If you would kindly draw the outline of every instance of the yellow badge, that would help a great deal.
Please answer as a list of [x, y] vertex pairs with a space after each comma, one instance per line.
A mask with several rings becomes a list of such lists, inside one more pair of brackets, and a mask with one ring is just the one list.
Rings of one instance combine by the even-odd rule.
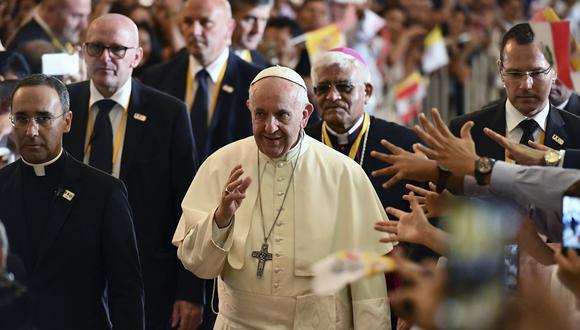
[[147, 120], [147, 116], [144, 115], [139, 113], [135, 113], [133, 117], [135, 119], [139, 121], [144, 122]]
[[68, 200], [68, 201], [72, 201], [73, 197], [74, 199], [75, 194], [69, 190], [65, 190], [63, 194], [62, 193], [62, 197]]
[[560, 145], [563, 145], [564, 144], [564, 140], [560, 137], [558, 135], [554, 134], [552, 137], [552, 139]]

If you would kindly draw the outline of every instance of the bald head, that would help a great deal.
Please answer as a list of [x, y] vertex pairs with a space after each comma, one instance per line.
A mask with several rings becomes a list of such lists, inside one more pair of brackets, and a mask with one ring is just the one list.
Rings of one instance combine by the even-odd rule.
[[138, 29], [134, 22], [127, 17], [119, 14], [107, 14], [97, 18], [91, 23], [87, 32], [86, 42], [83, 51], [89, 77], [103, 96], [108, 97], [115, 93], [118, 89], [124, 85], [131, 76], [133, 69], [137, 67], [143, 55], [143, 51], [139, 46], [138, 33]]
[[206, 66], [214, 62], [221, 53], [230, 46], [232, 34], [235, 26], [235, 22], [232, 17], [230, 5], [227, 0], [188, 0], [183, 8], [180, 23], [181, 30], [186, 40], [186, 45], [189, 52], [201, 65]]
[[68, 42], [75, 44], [80, 43], [80, 37], [87, 27], [88, 22], [88, 18], [91, 12], [91, 0], [42, 0], [39, 14], [50, 28], [59, 38], [61, 42]]

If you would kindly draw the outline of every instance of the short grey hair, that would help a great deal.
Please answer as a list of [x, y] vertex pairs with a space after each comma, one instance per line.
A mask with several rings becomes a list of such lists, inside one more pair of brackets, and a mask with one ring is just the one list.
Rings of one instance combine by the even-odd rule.
[[312, 65], [311, 72], [312, 81], [315, 86], [319, 82], [319, 78], [317, 72], [320, 69], [336, 65], [341, 69], [354, 68], [354, 71], [362, 83], [371, 83], [371, 78], [370, 71], [367, 65], [364, 64], [354, 57], [339, 51], [327, 51], [318, 56]]

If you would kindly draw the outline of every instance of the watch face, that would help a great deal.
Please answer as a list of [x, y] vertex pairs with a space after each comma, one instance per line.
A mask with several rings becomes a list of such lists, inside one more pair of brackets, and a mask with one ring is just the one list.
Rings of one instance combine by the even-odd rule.
[[550, 151], [545, 155], [545, 159], [546, 163], [551, 164], [559, 162], [560, 158], [560, 154], [559, 153], [554, 151]]
[[490, 172], [492, 168], [492, 163], [491, 159], [483, 157], [483, 158], [480, 159], [477, 164], [477, 169], [479, 173], [485, 174]]

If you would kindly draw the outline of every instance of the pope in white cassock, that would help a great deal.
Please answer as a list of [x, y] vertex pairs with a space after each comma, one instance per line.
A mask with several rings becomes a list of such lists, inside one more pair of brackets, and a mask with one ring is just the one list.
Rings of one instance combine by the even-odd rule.
[[386, 254], [392, 249], [392, 245], [379, 243], [381, 233], [373, 231], [373, 223], [379, 219], [388, 220], [374, 189], [360, 166], [349, 158], [305, 135], [303, 130], [313, 109], [307, 98], [306, 85], [300, 76], [291, 69], [279, 66], [265, 69], [258, 74], [251, 84], [248, 105], [252, 112], [253, 136], [227, 145], [210, 156], [199, 169], [182, 203], [183, 213], [172, 242], [178, 247], [178, 256], [186, 268], [199, 277], [209, 279], [218, 277], [219, 315], [213, 329], [390, 329], [390, 316], [384, 276], [380, 275], [356, 282], [334, 295], [324, 296], [311, 294], [312, 264], [340, 249], [356, 249]]

